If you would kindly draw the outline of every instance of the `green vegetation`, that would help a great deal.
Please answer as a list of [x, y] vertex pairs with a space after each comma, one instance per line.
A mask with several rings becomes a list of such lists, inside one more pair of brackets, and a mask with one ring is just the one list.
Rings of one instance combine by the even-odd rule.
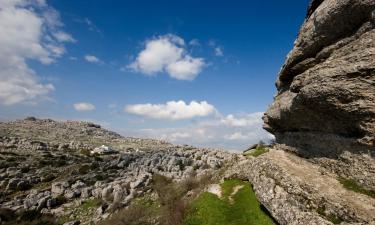
[[152, 180], [152, 188], [157, 195], [157, 198], [149, 196], [145, 196], [133, 201], [129, 207], [120, 210], [109, 219], [102, 222], [103, 225], [120, 225], [124, 224], [131, 225], [149, 225], [153, 224], [174, 225], [182, 225], [192, 199], [208, 185], [216, 181], [208, 174], [197, 179], [194, 174], [189, 178], [181, 182], [173, 182], [173, 180], [164, 176], [158, 174], [154, 174]]
[[107, 220], [100, 223], [102, 225], [125, 225], [123, 224], [130, 225], [152, 225], [155, 220], [160, 214], [160, 207], [158, 203], [152, 200], [150, 196], [145, 196], [138, 199], [133, 202], [128, 208], [122, 209], [117, 213], [112, 216]]
[[58, 218], [58, 222], [59, 224], [63, 224], [66, 222], [68, 222], [74, 220], [80, 220], [84, 218], [91, 218], [94, 214], [97, 208], [103, 203], [101, 199], [98, 199], [94, 198], [96, 199], [91, 199], [87, 200], [84, 202], [74, 210], [72, 214], [63, 216], [61, 216]]
[[222, 194], [222, 198], [220, 198], [214, 194], [206, 192], [200, 195], [197, 199], [192, 202], [184, 222], [185, 225], [229, 225], [227, 224], [236, 225], [263, 225], [274, 224], [273, 219], [269, 217], [257, 200], [251, 186], [248, 182], [237, 180], [226, 180], [221, 186]]
[[256, 149], [248, 151], [243, 154], [246, 156], [250, 156], [257, 157], [269, 151], [269, 149], [268, 148], [263, 146], [260, 146], [256, 148]]
[[85, 201], [80, 207], [80, 209], [83, 211], [87, 211], [92, 208], [96, 208], [95, 209], [98, 207], [102, 204], [102, 200], [100, 199], [92, 199]]
[[0, 209], [0, 217], [2, 221], [4, 224], [13, 225], [57, 225], [55, 219], [52, 215], [46, 214], [42, 214], [39, 212], [35, 210], [22, 210], [18, 212], [17, 213], [9, 209], [1, 208]]
[[341, 219], [336, 216], [332, 214], [327, 214], [325, 210], [325, 208], [326, 207], [322, 206], [317, 209], [318, 214], [319, 214], [326, 219], [334, 224], [339, 224], [343, 221]]
[[345, 188], [352, 191], [364, 194], [369, 196], [373, 198], [375, 198], [375, 191], [368, 190], [360, 186], [356, 181], [349, 179], [347, 179], [340, 177], [338, 180], [344, 187]]

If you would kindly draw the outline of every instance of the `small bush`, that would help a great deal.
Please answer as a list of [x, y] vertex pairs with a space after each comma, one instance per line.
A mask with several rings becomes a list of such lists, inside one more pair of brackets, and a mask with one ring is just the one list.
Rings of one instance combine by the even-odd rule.
[[52, 215], [45, 214], [41, 214], [41, 213], [35, 210], [26, 210], [18, 212], [17, 213], [9, 209], [2, 209], [4, 208], [0, 209], [0, 215], [1, 221], [5, 222], [5, 224], [10, 225], [57, 225], [56, 220]]
[[349, 190], [367, 195], [373, 198], [375, 198], [375, 191], [369, 190], [366, 189], [360, 186], [356, 181], [349, 179], [347, 179], [340, 177], [338, 180], [344, 187], [345, 188]]
[[95, 181], [101, 181], [105, 179], [104, 175], [99, 173], [100, 174], [96, 174], [94, 178], [97, 180]]
[[159, 201], [161, 205], [161, 216], [159, 219], [161, 224], [170, 225], [181, 225], [188, 206], [188, 202], [183, 199], [186, 193], [197, 185], [196, 181], [191, 180], [180, 183], [174, 183], [171, 179], [164, 176], [157, 174], [153, 174], [153, 183], [152, 187], [156, 192], [159, 198]]
[[254, 150], [249, 151], [244, 154], [246, 156], [250, 156], [257, 157], [263, 154], [268, 152], [270, 150], [266, 147], [262, 146], [259, 146]]
[[81, 149], [80, 152], [80, 154], [87, 156], [91, 156], [90, 151], [91, 150], [85, 149]]
[[88, 173], [90, 170], [90, 165], [86, 164], [84, 165], [82, 165], [78, 170], [79, 174], [83, 175]]
[[21, 168], [21, 172], [24, 173], [26, 173], [30, 171], [30, 168], [26, 166], [25, 166]]
[[109, 219], [102, 222], [101, 225], [153, 225], [153, 213], [152, 209], [151, 208], [141, 204], [133, 204], [127, 208], [119, 211], [119, 212], [110, 217]]
[[332, 214], [327, 215], [326, 212], [324, 204], [323, 206], [322, 206], [317, 209], [317, 213], [334, 224], [339, 224], [343, 221], [341, 219], [336, 216]]
[[67, 202], [67, 199], [64, 197], [66, 196], [60, 195], [56, 197], [57, 205], [59, 205], [63, 204]]

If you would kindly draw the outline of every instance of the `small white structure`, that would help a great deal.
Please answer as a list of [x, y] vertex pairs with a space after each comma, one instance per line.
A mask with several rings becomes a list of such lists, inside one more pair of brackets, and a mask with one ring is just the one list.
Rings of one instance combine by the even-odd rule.
[[114, 154], [119, 152], [105, 145], [103, 145], [101, 146], [96, 148], [89, 153], [94, 154], [102, 154], [100, 155], [107, 154]]

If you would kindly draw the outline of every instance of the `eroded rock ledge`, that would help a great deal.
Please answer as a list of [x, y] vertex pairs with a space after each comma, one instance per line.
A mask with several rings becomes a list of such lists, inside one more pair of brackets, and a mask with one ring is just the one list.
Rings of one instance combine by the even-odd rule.
[[329, 171], [320, 165], [312, 163], [304, 159], [286, 151], [280, 146], [276, 146], [268, 152], [258, 157], [245, 160], [228, 170], [226, 173], [227, 178], [237, 178], [245, 180], [249, 180], [252, 184], [258, 198], [280, 224], [291, 224], [295, 225], [310, 224], [308, 225], [317, 224], [321, 225], [337, 223], [344, 224], [375, 224], [375, 199], [363, 194], [346, 189], [339, 181], [337, 175]]
[[278, 76], [277, 85], [278, 93], [264, 117], [264, 128], [274, 134], [278, 143], [284, 144], [299, 155], [324, 166], [341, 176], [353, 179], [367, 188], [375, 190], [375, 45], [375, 0], [330, 0], [318, 1], [314, 0], [312, 4], [292, 50], [288, 55], [287, 59]]

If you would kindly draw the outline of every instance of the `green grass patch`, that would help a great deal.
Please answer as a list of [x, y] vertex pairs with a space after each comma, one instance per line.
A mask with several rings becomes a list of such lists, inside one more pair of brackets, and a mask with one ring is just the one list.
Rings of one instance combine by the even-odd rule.
[[96, 199], [90, 199], [84, 202], [80, 207], [81, 210], [85, 212], [85, 211], [89, 211], [88, 210], [93, 208], [97, 208], [102, 204], [102, 200], [100, 199], [94, 198]]
[[253, 150], [248, 151], [243, 154], [246, 156], [250, 156], [257, 157], [269, 151], [270, 150], [266, 147], [259, 147]]
[[341, 178], [338, 178], [339, 181], [344, 187], [345, 188], [352, 191], [364, 194], [369, 196], [373, 198], [375, 198], [375, 191], [368, 190], [360, 186], [357, 182], [353, 180], [340, 177]]
[[[221, 185], [222, 191], [222, 198], [220, 199], [217, 195], [206, 192], [201, 194], [197, 199], [192, 202], [187, 215], [184, 221], [184, 225], [229, 225], [227, 224], [236, 225], [268, 225], [275, 224], [273, 220], [262, 208], [262, 207], [256, 198], [255, 194], [251, 187], [250, 183], [238, 180], [227, 180]], [[233, 195], [234, 188], [239, 185], [244, 186]]]
[[[68, 215], [61, 216], [58, 218], [58, 222], [59, 224], [63, 224], [70, 221], [77, 220], [86, 220], [93, 217], [97, 208], [102, 204], [102, 200], [100, 199], [94, 198], [96, 199], [89, 199], [84, 202], [80, 206], [76, 207], [76, 211], [75, 209], [72, 214]], [[87, 219], [82, 219], [85, 218]]]

